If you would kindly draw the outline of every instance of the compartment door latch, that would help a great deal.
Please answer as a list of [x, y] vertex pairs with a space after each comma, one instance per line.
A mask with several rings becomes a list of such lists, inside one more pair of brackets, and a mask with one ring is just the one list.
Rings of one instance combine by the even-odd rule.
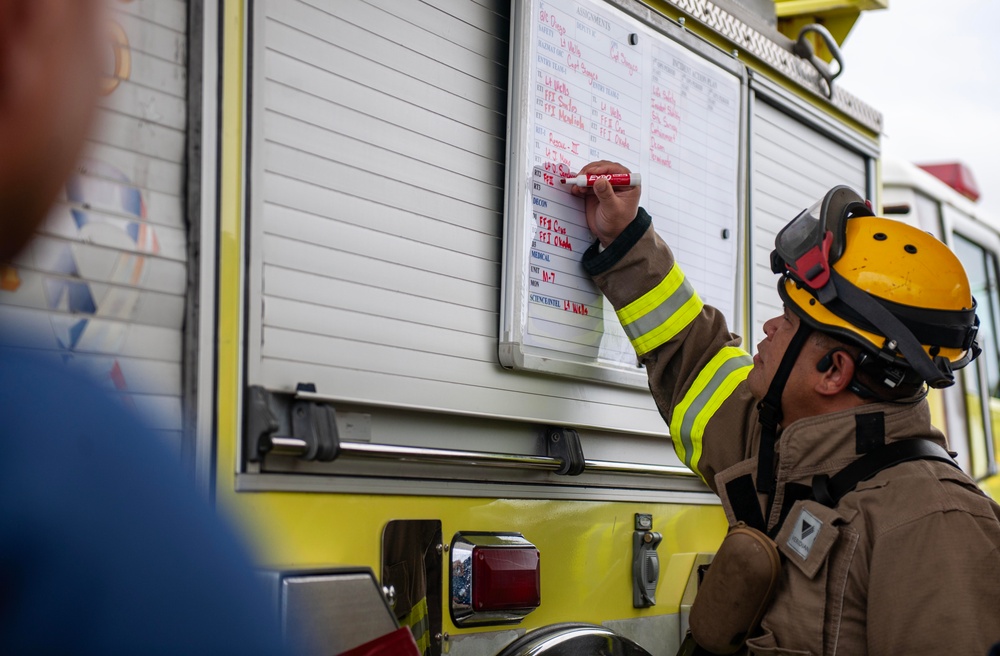
[[635, 529], [633, 533], [633, 555], [632, 570], [633, 578], [633, 607], [638, 608], [650, 607], [656, 605], [655, 594], [659, 578], [660, 564], [657, 549], [662, 540], [662, 534], [652, 531], [652, 514], [635, 513]]

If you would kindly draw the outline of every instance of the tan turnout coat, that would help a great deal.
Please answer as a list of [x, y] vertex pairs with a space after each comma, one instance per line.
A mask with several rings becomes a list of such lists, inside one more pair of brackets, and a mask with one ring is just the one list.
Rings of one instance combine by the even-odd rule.
[[[1000, 635], [1000, 509], [963, 473], [944, 463], [922, 460], [899, 464], [862, 483], [831, 509], [809, 499], [788, 503], [787, 518], [775, 539], [782, 557], [782, 572], [775, 598], [763, 619], [761, 632], [747, 642], [750, 654], [840, 654], [844, 655], [955, 654], [984, 655]], [[777, 492], [767, 524], [773, 528], [795, 484], [810, 485], [815, 474], [834, 474], [860, 456], [855, 416], [883, 414], [885, 442], [921, 437], [945, 446], [945, 437], [931, 425], [928, 404], [924, 400], [906, 404], [868, 404], [852, 410], [804, 419], [783, 428], [777, 443]], [[736, 521], [726, 485], [746, 474], [755, 477], [760, 431], [754, 401], [744, 381], [727, 397], [705, 426], [697, 470], [720, 496], [731, 525]], [[701, 369], [724, 346], [740, 346], [740, 338], [730, 333], [721, 314], [707, 305], [693, 321], [674, 338], [642, 357], [653, 396], [666, 422]], [[649, 226], [648, 216], [641, 210], [635, 222], [613, 245], [599, 253], [594, 247], [584, 256], [585, 267], [616, 308], [621, 308], [660, 284], [675, 263], [672, 253]], [[763, 514], [768, 510], [766, 497], [754, 494]]]

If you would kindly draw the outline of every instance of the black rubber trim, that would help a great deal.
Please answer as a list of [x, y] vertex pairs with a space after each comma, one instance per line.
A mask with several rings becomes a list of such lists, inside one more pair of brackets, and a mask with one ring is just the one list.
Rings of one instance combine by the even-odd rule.
[[[923, 344], [968, 350], [975, 333], [970, 327], [975, 320], [977, 305], [973, 298], [973, 308], [962, 310], [944, 310], [914, 307], [897, 303], [867, 294], [873, 301], [886, 309], [893, 315]], [[838, 298], [824, 304], [827, 309], [835, 315], [865, 331], [886, 336], [864, 313], [853, 308]], [[783, 277], [779, 282], [778, 289], [783, 300], [788, 303], [787, 293], [784, 288], [786, 281]]]
[[[971, 336], [969, 328], [975, 319], [975, 304], [972, 310], [951, 311], [917, 308], [891, 302], [872, 296], [875, 301], [887, 309], [905, 325], [922, 344], [938, 345], [942, 347], [968, 349]], [[837, 299], [825, 305], [834, 314], [866, 331], [881, 334], [880, 330], [863, 314]]]
[[652, 223], [651, 217], [644, 209], [640, 207], [635, 218], [615, 240], [603, 251], [599, 252], [599, 242], [595, 241], [585, 252], [582, 259], [583, 267], [589, 275], [594, 276], [604, 273], [616, 265], [631, 249], [645, 233]]

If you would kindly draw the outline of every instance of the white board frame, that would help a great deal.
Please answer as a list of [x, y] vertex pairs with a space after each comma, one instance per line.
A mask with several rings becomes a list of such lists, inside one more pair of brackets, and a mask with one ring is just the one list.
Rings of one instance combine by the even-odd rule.
[[[533, 111], [531, 61], [535, 55], [532, 22], [539, 0], [513, 0], [511, 8], [511, 51], [508, 92], [508, 156], [505, 181], [506, 191], [504, 215], [504, 247], [498, 356], [503, 367], [598, 381], [642, 389], [648, 386], [646, 372], [640, 366], [633, 369], [617, 364], [536, 347], [524, 343], [527, 309], [524, 297], [527, 292], [528, 251], [523, 240], [526, 216], [520, 212], [531, 195], [528, 182], [533, 165], [527, 146], [529, 129], [533, 122], [522, 119]], [[735, 271], [740, 271], [746, 256], [747, 244], [747, 115], [749, 87], [749, 75], [745, 66], [731, 55], [702, 40], [674, 22], [633, 0], [580, 0], [621, 12], [625, 18], [637, 20], [646, 36], [660, 37], [684, 48], [692, 54], [732, 75], [739, 81], [737, 189], [735, 226], [737, 231]], [[736, 279], [733, 291], [734, 316], [729, 317], [733, 329], [738, 329], [746, 323], [746, 291], [742, 279]]]

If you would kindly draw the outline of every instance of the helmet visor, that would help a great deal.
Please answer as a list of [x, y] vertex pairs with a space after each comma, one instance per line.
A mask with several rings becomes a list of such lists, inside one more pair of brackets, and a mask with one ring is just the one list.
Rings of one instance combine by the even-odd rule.
[[822, 199], [803, 211], [780, 231], [775, 242], [776, 252], [786, 262], [795, 263], [812, 248], [821, 244], [826, 231], [825, 224], [821, 215]]
[[846, 220], [854, 216], [872, 214], [862, 197], [846, 186], [837, 186], [830, 190], [821, 200], [804, 210], [778, 233], [772, 255], [772, 272], [786, 274], [815, 292], [826, 286], [829, 281], [830, 266], [843, 254], [845, 238]]

